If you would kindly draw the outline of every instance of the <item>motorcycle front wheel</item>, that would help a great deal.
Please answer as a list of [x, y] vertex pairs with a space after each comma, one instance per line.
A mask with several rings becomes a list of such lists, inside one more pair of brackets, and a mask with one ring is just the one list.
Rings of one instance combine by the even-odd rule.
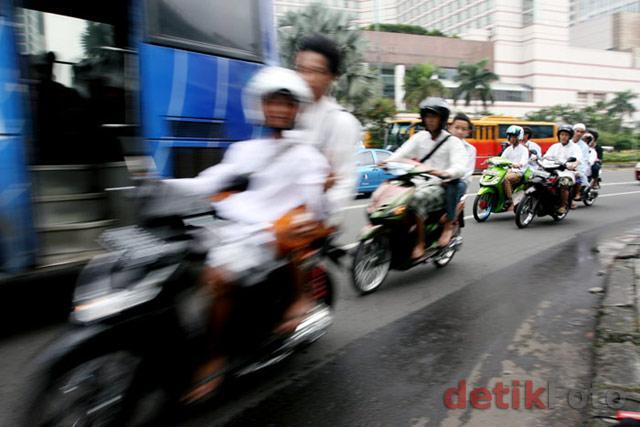
[[516, 212], [515, 218], [516, 224], [520, 229], [525, 228], [532, 222], [536, 215], [537, 201], [534, 197], [528, 195], [524, 197], [518, 205]]
[[[161, 408], [144, 407], [147, 402], [137, 381], [140, 358], [125, 350], [103, 354], [72, 355], [54, 368], [42, 373], [38, 383], [30, 395], [32, 402], [25, 417], [25, 425], [36, 427], [98, 426], [103, 427], [131, 426], [146, 425], [148, 420], [153, 419]], [[160, 402], [159, 396], [151, 396], [150, 400]], [[147, 411], [143, 415], [140, 410]]]
[[363, 295], [371, 293], [378, 289], [385, 279], [390, 269], [391, 263], [391, 251], [389, 237], [383, 234], [378, 234], [367, 239], [360, 241], [355, 253], [352, 266], [352, 283], [355, 289], [359, 294]]
[[486, 193], [481, 195], [477, 195], [474, 200], [473, 207], [473, 213], [474, 219], [478, 222], [483, 222], [487, 220], [491, 214], [493, 210], [494, 206], [494, 195], [491, 193]]

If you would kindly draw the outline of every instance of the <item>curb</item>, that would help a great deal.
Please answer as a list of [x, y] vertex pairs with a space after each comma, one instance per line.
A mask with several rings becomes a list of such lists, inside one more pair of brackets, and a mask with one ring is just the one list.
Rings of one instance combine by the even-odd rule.
[[640, 229], [633, 231], [632, 235], [625, 236], [626, 243], [613, 258], [607, 272], [603, 298], [598, 309], [595, 344], [593, 353], [594, 361], [591, 388], [593, 399], [589, 412], [588, 426], [593, 427], [612, 426], [617, 410], [640, 411]]

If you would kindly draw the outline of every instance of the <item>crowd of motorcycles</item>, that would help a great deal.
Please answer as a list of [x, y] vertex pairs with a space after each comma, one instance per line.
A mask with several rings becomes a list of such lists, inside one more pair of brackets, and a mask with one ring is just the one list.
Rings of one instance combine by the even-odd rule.
[[[30, 402], [25, 424], [29, 426], [105, 426], [158, 425], [161, 419], [181, 406], [180, 398], [192, 385], [193, 372], [207, 354], [207, 301], [197, 280], [204, 266], [207, 251], [201, 232], [215, 220], [215, 212], [194, 208], [192, 213], [182, 204], [174, 211], [167, 207], [161, 214], [141, 215], [136, 225], [106, 232], [101, 241], [107, 252], [89, 263], [81, 275], [75, 291], [74, 308], [68, 330], [39, 356], [37, 380], [29, 396]], [[321, 337], [331, 325], [335, 291], [327, 266], [327, 261], [340, 264], [346, 252], [334, 245], [332, 236], [316, 241], [305, 266], [309, 289], [316, 306], [291, 335], [276, 336], [272, 333], [291, 297], [280, 284], [289, 279], [285, 263], [276, 266], [261, 284], [239, 290], [241, 302], [230, 324], [230, 361], [224, 373], [226, 379], [245, 375], [275, 364]], [[353, 254], [351, 268], [353, 286], [362, 295], [378, 290], [390, 270], [405, 270], [430, 261], [440, 268], [448, 265], [462, 244], [461, 229], [464, 225], [464, 199], [458, 204], [458, 230], [447, 247], [436, 245], [444, 225], [437, 213], [425, 223], [427, 254], [417, 262], [410, 252], [418, 238], [408, 204], [415, 190], [414, 178], [431, 179], [430, 175], [399, 164], [388, 168], [395, 175], [376, 191], [367, 210], [369, 221]], [[537, 170], [530, 170], [514, 191], [515, 221], [519, 228], [527, 227], [536, 216], [551, 215], [557, 222], [567, 216], [559, 213], [561, 186], [572, 186], [575, 179], [564, 163], [549, 159], [540, 159]], [[480, 189], [473, 204], [473, 215], [478, 222], [485, 222], [492, 213], [504, 212], [506, 208], [502, 183], [511, 166], [507, 159], [490, 158], [480, 180]], [[590, 206], [598, 196], [598, 192], [588, 185], [582, 191], [584, 204]]]

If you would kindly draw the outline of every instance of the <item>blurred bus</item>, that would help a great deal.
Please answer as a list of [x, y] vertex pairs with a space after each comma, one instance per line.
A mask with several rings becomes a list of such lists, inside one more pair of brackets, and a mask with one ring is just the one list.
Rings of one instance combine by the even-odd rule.
[[126, 222], [131, 213], [122, 196], [132, 186], [130, 172], [140, 166], [153, 168], [160, 176], [190, 177], [218, 161], [228, 144], [251, 137], [254, 130], [245, 120], [241, 102], [241, 90], [261, 64], [277, 62], [271, 0], [121, 0], [99, 1], [73, 0], [0, 0], [0, 199], [0, 273], [15, 273], [45, 266], [80, 262], [99, 250], [95, 242], [103, 229]]
[[[533, 135], [531, 139], [540, 145], [544, 153], [553, 143], [557, 142], [557, 125], [552, 122], [537, 122], [524, 120], [509, 116], [489, 116], [478, 119], [472, 119], [473, 131], [467, 141], [476, 147], [477, 151], [476, 169], [481, 169], [487, 158], [500, 155], [502, 151], [502, 145], [506, 140], [506, 131], [509, 126], [514, 125], [531, 128]], [[402, 118], [392, 120], [387, 129], [385, 141], [385, 148], [393, 151], [418, 131], [424, 128], [419, 118]]]
[[503, 149], [502, 145], [506, 140], [506, 132], [509, 126], [514, 125], [525, 127], [529, 127], [532, 131], [533, 135], [531, 139], [539, 145], [544, 153], [553, 144], [557, 141], [557, 125], [552, 122], [537, 122], [524, 120], [509, 116], [489, 116], [479, 119], [472, 120], [474, 127], [472, 135], [466, 140], [477, 148], [477, 154], [476, 169], [484, 168], [483, 163], [490, 157], [500, 155]]

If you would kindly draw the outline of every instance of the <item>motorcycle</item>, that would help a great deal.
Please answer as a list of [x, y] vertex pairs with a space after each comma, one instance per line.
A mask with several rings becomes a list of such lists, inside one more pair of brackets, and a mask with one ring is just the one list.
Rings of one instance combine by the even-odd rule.
[[527, 184], [522, 201], [520, 202], [516, 211], [515, 221], [518, 228], [526, 228], [533, 220], [537, 216], [541, 216], [550, 215], [557, 222], [563, 220], [568, 214], [569, 208], [564, 212], [560, 212], [561, 202], [561, 192], [563, 188], [570, 189], [569, 200], [573, 200], [573, 187], [575, 183], [575, 175], [571, 172], [566, 170], [567, 168], [566, 164], [577, 161], [573, 157], [564, 162], [554, 159], [545, 158], [538, 162], [539, 168], [534, 172], [532, 177]]
[[[474, 219], [478, 222], [483, 222], [487, 220], [492, 213], [501, 213], [507, 211], [506, 200], [503, 183], [512, 165], [511, 161], [502, 157], [492, 157], [487, 160], [488, 168], [485, 169], [480, 180], [480, 188], [474, 200], [473, 207], [473, 213]], [[529, 168], [525, 173], [521, 181], [513, 190], [513, 203], [516, 208], [524, 193], [525, 183], [533, 176], [533, 171]]]
[[372, 201], [367, 209], [369, 224], [362, 231], [354, 254], [351, 272], [352, 284], [357, 292], [362, 295], [374, 292], [381, 286], [391, 269], [404, 270], [432, 261], [439, 269], [449, 264], [462, 243], [461, 229], [464, 225], [464, 196], [458, 205], [458, 217], [456, 231], [448, 246], [442, 248], [437, 246], [437, 242], [443, 230], [442, 218], [444, 209], [429, 216], [425, 222], [425, 245], [427, 249], [425, 256], [418, 260], [412, 259], [412, 252], [417, 240], [417, 234], [414, 214], [408, 205], [416, 189], [414, 179], [440, 179], [425, 172], [416, 171], [414, 167], [401, 163], [388, 163], [388, 170], [395, 176], [381, 185], [372, 196]]
[[[67, 331], [37, 358], [36, 382], [30, 394], [24, 425], [29, 427], [90, 425], [111, 426], [157, 425], [161, 418], [181, 407], [180, 398], [195, 386], [193, 379], [197, 368], [209, 357], [208, 340], [210, 294], [198, 282], [207, 257], [207, 232], [217, 221], [211, 213], [184, 214], [167, 212], [161, 216], [141, 220], [138, 224], [107, 231], [100, 240], [107, 252], [88, 263], [79, 277], [74, 296], [74, 307]], [[291, 272], [285, 261], [277, 261], [264, 280], [250, 287], [238, 286], [233, 315], [228, 324], [229, 359], [224, 374], [226, 379], [249, 374], [281, 361], [322, 336], [333, 322], [334, 286], [325, 266], [326, 259], [338, 263], [343, 252], [332, 245], [329, 237], [316, 241], [303, 266], [315, 307], [292, 333], [284, 336], [273, 333], [292, 297], [290, 289], [283, 285], [291, 282]]]

